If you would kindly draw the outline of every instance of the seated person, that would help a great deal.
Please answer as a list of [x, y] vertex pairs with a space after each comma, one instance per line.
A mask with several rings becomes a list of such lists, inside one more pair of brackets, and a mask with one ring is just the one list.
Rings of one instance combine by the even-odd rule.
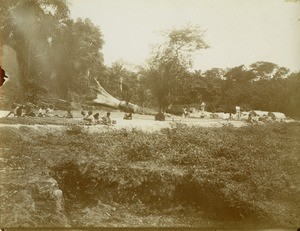
[[123, 118], [125, 120], [132, 120], [132, 113], [128, 113], [130, 114], [125, 114]]
[[45, 106], [43, 106], [39, 109], [38, 113], [38, 117], [45, 117], [46, 113], [46, 109]]
[[98, 113], [96, 113], [93, 115], [95, 124], [100, 123], [100, 119], [99, 115], [101, 114]]
[[94, 112], [90, 111], [89, 110], [88, 114], [85, 115], [83, 119], [85, 122], [85, 124], [90, 125], [94, 123], [94, 118], [92, 114]]
[[24, 107], [22, 104], [21, 106], [17, 106], [14, 111], [14, 116], [17, 117], [21, 117], [22, 116], [23, 108]]
[[21, 115], [25, 117], [30, 116], [31, 117], [36, 115], [34, 114], [36, 113], [32, 112], [32, 109], [29, 105], [25, 105], [23, 108], [23, 115]]
[[70, 110], [68, 110], [67, 113], [68, 114], [63, 117], [65, 118], [73, 118], [73, 116]]
[[54, 109], [53, 105], [50, 105], [46, 110], [45, 116], [49, 117], [53, 117], [54, 116], [53, 112], [54, 114]]
[[102, 117], [102, 124], [109, 125], [112, 123], [110, 116], [110, 112], [107, 112], [106, 116], [104, 117]]

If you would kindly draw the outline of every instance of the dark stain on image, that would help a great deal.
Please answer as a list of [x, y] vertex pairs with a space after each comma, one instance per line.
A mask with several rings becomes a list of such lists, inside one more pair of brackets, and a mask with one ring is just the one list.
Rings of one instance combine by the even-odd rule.
[[1, 69], [0, 74], [1, 75], [0, 78], [0, 87], [3, 85], [6, 79], [4, 79], [9, 77], [7, 76], [4, 69], [0, 66]]

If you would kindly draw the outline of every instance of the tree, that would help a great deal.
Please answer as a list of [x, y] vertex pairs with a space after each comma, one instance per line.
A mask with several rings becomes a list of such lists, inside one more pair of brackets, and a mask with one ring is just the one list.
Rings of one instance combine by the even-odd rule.
[[40, 58], [46, 54], [49, 48], [51, 39], [54, 31], [62, 25], [68, 17], [68, 8], [65, 0], [10, 0], [12, 1], [0, 0], [1, 33], [0, 34], [2, 43], [11, 47], [16, 51], [20, 72], [20, 82], [21, 88], [26, 100], [30, 99], [35, 94], [34, 89], [39, 85], [36, 81], [43, 75], [45, 60]]
[[93, 24], [89, 19], [78, 19], [74, 21], [69, 18], [69, 10], [66, 0], [11, 0], [13, 1], [0, 0], [0, 15], [2, 24], [0, 36], [3, 43], [11, 47], [16, 51], [20, 75], [20, 83], [24, 101], [36, 102], [41, 94], [49, 98], [56, 97], [67, 99], [71, 92], [75, 92], [82, 95], [90, 91], [89, 87], [91, 80], [94, 76], [100, 75], [103, 68], [103, 57], [100, 51], [104, 43], [100, 29]]
[[187, 26], [182, 28], [169, 31], [165, 33], [166, 37], [166, 41], [162, 44], [158, 45], [154, 51], [148, 63], [148, 75], [149, 86], [158, 103], [158, 113], [164, 113], [169, 105], [171, 104], [174, 99], [174, 92], [180, 76], [185, 75], [190, 67], [192, 67], [192, 61], [191, 54], [199, 50], [208, 48], [208, 46], [203, 39], [205, 33], [197, 27]]
[[281, 67], [276, 64], [269, 62], [260, 61], [250, 65], [250, 67], [252, 71], [256, 76], [256, 80], [260, 80], [264, 79], [269, 80], [273, 78], [282, 78], [286, 77], [289, 72], [289, 69], [284, 67]]
[[223, 111], [231, 113], [235, 112], [235, 106], [239, 105], [244, 110], [249, 110], [250, 108], [249, 102], [251, 99], [251, 82], [255, 79], [255, 75], [252, 70], [247, 69], [243, 64], [239, 66], [228, 69], [224, 76], [221, 86], [222, 90], [221, 96], [218, 102], [219, 108]]
[[105, 73], [99, 81], [100, 81], [104, 88], [108, 90], [111, 94], [117, 97], [122, 99], [124, 101], [129, 102], [132, 100], [139, 101], [137, 100], [138, 96], [137, 89], [139, 86], [138, 73], [134, 71], [130, 70], [126, 64], [121, 61], [117, 61], [117, 62], [112, 63], [111, 67], [107, 67], [105, 71]]
[[256, 77], [253, 71], [254, 70], [247, 70], [245, 66], [243, 65], [229, 69], [227, 73], [223, 76], [225, 76], [227, 80], [231, 81], [235, 81], [240, 83], [244, 82], [248, 82], [252, 80]]
[[224, 76], [226, 72], [227, 71], [221, 68], [211, 68], [213, 69], [206, 70], [203, 74], [202, 73], [203, 77], [208, 78], [213, 78], [224, 79]]
[[286, 105], [285, 103], [287, 115], [288, 114], [295, 117], [300, 118], [300, 106], [299, 108], [300, 102], [300, 90], [299, 92], [300, 86], [300, 71], [294, 73], [293, 74], [292, 72], [286, 80], [288, 82], [288, 86], [286, 89], [286, 90], [289, 94], [289, 100], [287, 104]]
[[93, 24], [90, 19], [81, 20], [80, 18], [75, 21], [69, 19], [53, 37], [53, 42], [52, 40], [49, 60], [51, 60], [52, 66], [52, 70], [55, 70], [55, 79], [59, 90], [58, 94], [63, 98], [67, 98], [68, 94], [68, 91], [72, 91], [78, 94], [85, 94], [89, 92], [89, 87], [94, 77], [100, 75], [104, 68], [103, 61], [103, 56], [100, 51], [104, 43], [100, 29]]

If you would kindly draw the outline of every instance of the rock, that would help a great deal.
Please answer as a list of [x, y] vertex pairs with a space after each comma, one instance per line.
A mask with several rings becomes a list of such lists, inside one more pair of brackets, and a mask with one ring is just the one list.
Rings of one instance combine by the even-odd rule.
[[[5, 188], [2, 190], [6, 196], [1, 197], [1, 201], [0, 214], [1, 212], [0, 226], [5, 227], [9, 226], [18, 227], [53, 226], [68, 227], [69, 223], [65, 213], [63, 196], [63, 192], [58, 187], [56, 180], [50, 177], [35, 176], [34, 176], [22, 185], [16, 184], [12, 181], [9, 188]], [[17, 187], [17, 192], [13, 193], [15, 190]]]

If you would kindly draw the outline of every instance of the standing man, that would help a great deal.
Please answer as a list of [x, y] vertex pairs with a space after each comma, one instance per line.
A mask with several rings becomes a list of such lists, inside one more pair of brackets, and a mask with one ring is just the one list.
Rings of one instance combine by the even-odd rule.
[[206, 102], [202, 102], [200, 106], [201, 114], [201, 118], [204, 118], [204, 113], [206, 104], [204, 103]]
[[236, 106], [236, 117], [239, 121], [240, 117], [240, 107], [238, 106]]

